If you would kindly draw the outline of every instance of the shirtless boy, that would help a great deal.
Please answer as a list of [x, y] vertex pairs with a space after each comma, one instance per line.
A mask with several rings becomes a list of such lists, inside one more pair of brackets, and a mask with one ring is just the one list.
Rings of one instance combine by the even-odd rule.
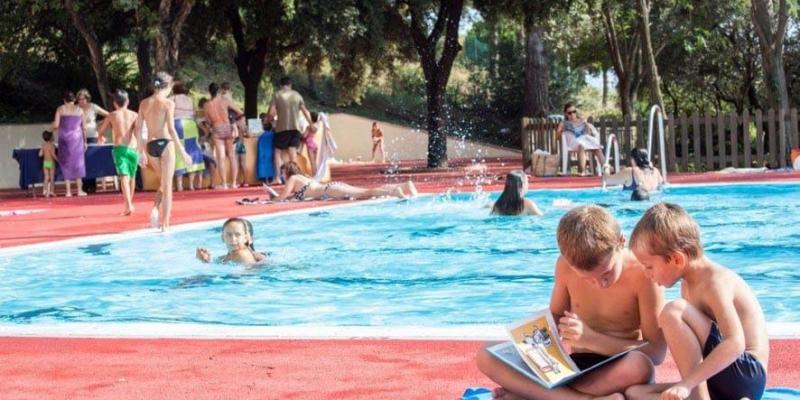
[[115, 108], [103, 121], [98, 132], [105, 132], [110, 124], [112, 131], [114, 147], [112, 151], [113, 158], [117, 173], [121, 178], [121, 187], [125, 205], [124, 210], [121, 215], [127, 216], [133, 213], [134, 209], [132, 200], [135, 189], [135, 178], [138, 165], [137, 138], [134, 134], [133, 127], [139, 114], [128, 109], [128, 95], [125, 90], [117, 89], [111, 93], [112, 102]]
[[219, 86], [215, 83], [211, 83], [208, 89], [212, 98], [203, 105], [203, 110], [206, 121], [211, 126], [211, 134], [214, 144], [214, 152], [217, 165], [224, 189], [228, 189], [228, 162], [234, 177], [238, 175], [238, 165], [234, 151], [233, 142], [236, 137], [236, 133], [229, 121], [228, 110], [231, 102], [223, 96]]
[[631, 248], [643, 265], [646, 274], [660, 286], [671, 287], [682, 279], [681, 298], [666, 305], [659, 318], [668, 346], [681, 375], [681, 382], [663, 384], [635, 386], [625, 392], [628, 399], [760, 399], [765, 389], [769, 354], [769, 344], [764, 314], [754, 293], [743, 279], [733, 271], [710, 260], [704, 254], [700, 240], [699, 227], [683, 208], [675, 204], [661, 203], [650, 208], [638, 223], [631, 236]]
[[589, 374], [570, 386], [550, 390], [538, 385], [496, 359], [484, 349], [477, 355], [478, 368], [501, 387], [495, 390], [495, 399], [580, 399], [599, 398], [624, 400], [622, 393], [628, 386], [650, 382], [654, 372], [654, 364], [661, 364], [667, 348], [656, 320], [663, 305], [663, 291], [648, 280], [634, 254], [625, 248], [625, 240], [616, 221], [605, 209], [595, 206], [575, 207], [562, 217], [556, 232], [561, 255], [556, 262], [554, 287], [551, 295], [550, 310], [557, 321], [562, 341], [571, 349], [571, 356], [580, 369], [585, 369], [614, 354], [649, 341], [641, 351], [632, 351], [620, 359]]
[[[169, 229], [172, 204], [172, 185], [175, 168], [176, 147], [187, 165], [191, 163], [191, 158], [186, 152], [175, 130], [174, 123], [174, 115], [175, 103], [166, 97], [170, 94], [173, 78], [165, 72], [158, 72], [151, 81], [155, 92], [141, 102], [139, 112], [134, 129], [137, 136], [139, 153], [143, 151], [144, 143], [141, 138], [143, 127], [148, 130], [147, 154], [153, 158], [154, 165], [160, 174], [160, 186], [156, 194], [154, 203], [150, 216], [151, 225], [160, 227], [162, 231]], [[142, 164], [147, 164], [147, 157], [141, 156]], [[159, 223], [159, 214], [161, 218]]]

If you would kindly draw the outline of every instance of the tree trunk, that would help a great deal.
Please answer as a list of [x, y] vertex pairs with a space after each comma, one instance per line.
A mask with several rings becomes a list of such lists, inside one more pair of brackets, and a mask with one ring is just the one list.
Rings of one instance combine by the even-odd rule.
[[[773, 17], [770, 11], [772, 2], [768, 0], [751, 0], [751, 9], [753, 24], [758, 36], [761, 53], [769, 105], [776, 110], [789, 110], [789, 100], [783, 60], [783, 42], [785, 37], [788, 18], [788, 12], [786, 0], [780, 0], [777, 15]], [[786, 129], [788, 122], [780, 134], [784, 135], [786, 146], [780, 150], [783, 158], [788, 158], [791, 149], [790, 130]], [[788, 118], [788, 111], [784, 115]], [[773, 21], [776, 17], [778, 21]]]
[[602, 75], [602, 108], [603, 110], [607, 109], [608, 99], [609, 86], [608, 73], [608, 68], [605, 66], [603, 66]]
[[317, 88], [315, 79], [314, 74], [314, 67], [311, 65], [306, 65], [307, 78], [308, 80], [309, 86], [310, 96], [315, 99], [318, 98], [317, 92]]
[[617, 86], [619, 99], [619, 105], [623, 116], [633, 114], [633, 105], [636, 101], [636, 95], [639, 84], [639, 71], [641, 67], [640, 46], [640, 38], [638, 33], [634, 32], [629, 40], [625, 44], [620, 40], [609, 1], [603, 1], [601, 7], [607, 47], [618, 82]]
[[165, 71], [175, 76], [179, 66], [179, 47], [182, 27], [194, 4], [194, 0], [161, 0], [159, 5], [158, 16], [159, 14], [158, 33], [156, 37], [156, 69], [160, 71]]
[[443, 167], [447, 167], [447, 137], [446, 133], [443, 129], [444, 122], [443, 113], [443, 103], [445, 87], [437, 82], [431, 82], [426, 85], [427, 103], [427, 113], [426, 124], [429, 138], [428, 143], [428, 167], [432, 168]]
[[543, 117], [547, 116], [549, 98], [548, 87], [548, 70], [543, 41], [543, 29], [536, 24], [535, 16], [528, 14], [525, 18], [526, 42], [526, 53], [523, 115], [530, 117]]
[[237, 66], [237, 72], [245, 90], [244, 113], [249, 118], [256, 118], [258, 114], [258, 95], [259, 85], [263, 76], [265, 65], [265, 59], [267, 47], [266, 43], [266, 39], [262, 38], [256, 42], [255, 48], [251, 49], [240, 49], [238, 42], [237, 45], [237, 55], [234, 60]]
[[[443, 110], [445, 91], [455, 58], [462, 48], [458, 41], [458, 33], [461, 16], [464, 6], [464, 0], [442, 0], [439, 5], [437, 17], [429, 34], [425, 26], [425, 21], [429, 18], [420, 10], [412, 7], [409, 11], [411, 16], [409, 25], [396, 6], [391, 9], [394, 22], [405, 27], [420, 57], [420, 61], [426, 81], [427, 109], [426, 123], [428, 132], [428, 157], [427, 164], [429, 168], [447, 167], [447, 136], [444, 129], [446, 125]], [[444, 31], [445, 37], [440, 56], [437, 61], [437, 46]]]
[[149, 84], [150, 78], [153, 73], [150, 58], [151, 41], [145, 37], [139, 36], [137, 39], [137, 48], [136, 52], [138, 69], [139, 69], [138, 82], [138, 97], [140, 101], [149, 95]]
[[97, 86], [101, 99], [103, 107], [108, 109], [110, 106], [108, 99], [110, 88], [107, 71], [105, 64], [103, 52], [96, 35], [94, 31], [86, 26], [78, 11], [75, 7], [73, 0], [64, 0], [64, 5], [69, 14], [74, 26], [79, 32], [86, 43], [89, 53], [91, 66], [95, 74]]
[[644, 54], [645, 62], [647, 66], [650, 86], [651, 102], [659, 106], [664, 114], [664, 104], [660, 86], [660, 79], [651, 40], [649, 15], [650, 9], [649, 0], [637, 0], [637, 9], [639, 16], [641, 33], [643, 41], [642, 49]]

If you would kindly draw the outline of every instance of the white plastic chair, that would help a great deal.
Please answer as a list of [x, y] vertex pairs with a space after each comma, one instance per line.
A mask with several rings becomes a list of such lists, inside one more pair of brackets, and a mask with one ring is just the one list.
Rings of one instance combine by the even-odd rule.
[[[568, 151], [566, 139], [566, 133], [562, 132], [560, 139], [561, 144], [562, 168], [562, 175], [569, 176], [569, 169], [570, 153], [578, 153], [574, 151]], [[596, 163], [596, 167], [594, 168], [596, 176], [602, 176], [602, 167], [603, 167], [594, 155], [589, 155], [590, 159], [590, 164]]]

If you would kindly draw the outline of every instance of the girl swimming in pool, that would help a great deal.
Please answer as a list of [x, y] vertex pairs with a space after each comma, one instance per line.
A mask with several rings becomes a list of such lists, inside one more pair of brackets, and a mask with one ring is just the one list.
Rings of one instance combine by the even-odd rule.
[[[218, 262], [229, 262], [248, 265], [266, 263], [267, 257], [265, 253], [255, 251], [254, 247], [253, 230], [252, 225], [248, 220], [241, 218], [230, 218], [223, 224], [222, 239], [228, 249], [228, 253], [224, 256], [219, 258]], [[211, 262], [212, 256], [209, 250], [199, 246], [196, 251], [196, 257], [201, 261], [205, 263]]]
[[509, 172], [506, 176], [505, 188], [493, 206], [491, 214], [496, 215], [544, 215], [533, 201], [525, 197], [528, 190], [528, 177], [524, 172], [517, 170]]

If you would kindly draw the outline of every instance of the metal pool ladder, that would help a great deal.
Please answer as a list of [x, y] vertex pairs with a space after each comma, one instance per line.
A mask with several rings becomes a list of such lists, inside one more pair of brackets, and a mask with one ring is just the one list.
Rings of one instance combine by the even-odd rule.
[[661, 171], [663, 179], [663, 184], [667, 185], [667, 164], [665, 148], [664, 119], [662, 109], [657, 105], [653, 105], [650, 110], [648, 128], [648, 159], [652, 158], [652, 148], [653, 120], [657, 112], [658, 117], [659, 139], [659, 143]]

